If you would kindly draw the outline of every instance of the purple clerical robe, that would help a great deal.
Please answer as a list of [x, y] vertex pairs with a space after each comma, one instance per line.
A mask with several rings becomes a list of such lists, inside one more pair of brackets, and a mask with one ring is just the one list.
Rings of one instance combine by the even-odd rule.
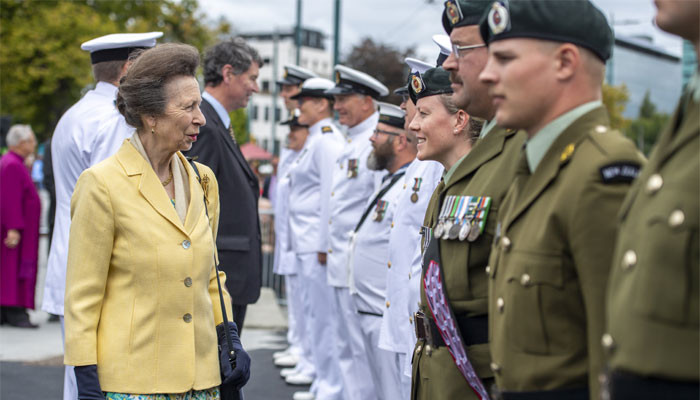
[[[20, 307], [33, 309], [37, 271], [39, 228], [40, 213], [41, 209], [39, 196], [21, 156], [9, 150], [0, 160], [0, 305]], [[5, 246], [4, 242], [9, 229], [15, 229], [21, 232], [21, 240], [17, 247], [11, 249]]]

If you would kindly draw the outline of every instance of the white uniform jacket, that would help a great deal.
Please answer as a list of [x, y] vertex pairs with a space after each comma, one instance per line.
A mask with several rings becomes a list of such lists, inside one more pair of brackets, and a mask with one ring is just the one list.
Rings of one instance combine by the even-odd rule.
[[292, 150], [284, 150], [281, 155], [277, 171], [277, 183], [275, 187], [274, 219], [275, 237], [275, 252], [274, 257], [273, 272], [277, 274], [284, 275], [292, 274], [296, 273], [294, 267], [295, 261], [294, 254], [291, 250], [289, 234], [289, 225], [288, 221], [289, 215], [288, 203], [289, 195], [289, 178], [288, 173], [296, 158], [300, 152]]
[[43, 299], [42, 309], [53, 314], [63, 315], [69, 233], [70, 229], [70, 203], [74, 188], [79, 176], [84, 170], [116, 153], [124, 140], [133, 134], [135, 128], [129, 127], [115, 106], [117, 87], [107, 82], [98, 82], [95, 88], [88, 92], [61, 117], [54, 132], [51, 145], [53, 170], [55, 182], [56, 198], [55, 222], [48, 262]]
[[289, 231], [291, 242], [291, 250], [296, 254], [324, 252], [327, 248], [328, 226], [327, 222], [328, 210], [328, 200], [331, 189], [333, 163], [342, 149], [343, 136], [333, 124], [331, 118], [326, 118], [309, 127], [309, 134], [305, 144], [289, 171], [290, 186], [289, 199]]
[[[391, 268], [389, 262], [389, 239], [397, 203], [403, 191], [403, 176], [398, 178], [392, 185], [392, 179], [395, 175], [405, 173], [410, 166], [404, 166], [391, 176], [387, 176], [377, 191], [373, 193], [365, 205], [363, 212], [371, 206], [371, 210], [358, 230], [353, 233], [354, 237], [351, 241], [352, 261], [353, 296], [358, 312], [373, 315], [380, 316], [393, 305], [385, 301], [387, 270]], [[378, 199], [373, 201], [378, 194], [389, 186], [389, 190]]]
[[386, 303], [391, 305], [383, 314], [382, 324], [379, 341], [379, 347], [385, 350], [404, 354], [415, 344], [413, 320], [413, 313], [418, 310], [417, 303], [420, 298], [420, 289], [418, 285], [420, 281], [421, 257], [420, 245], [421, 239], [420, 231], [429, 201], [443, 173], [442, 165], [434, 161], [424, 161], [414, 160], [407, 170], [402, 183], [401, 192], [397, 201], [397, 209], [394, 213], [389, 239], [388, 267], [386, 277]]
[[387, 171], [372, 171], [367, 168], [367, 159], [372, 150], [370, 139], [378, 122], [378, 113], [376, 112], [359, 124], [348, 129], [345, 145], [333, 168], [333, 183], [330, 195], [330, 216], [328, 220], [328, 245], [326, 250], [327, 254], [327, 280], [329, 285], [336, 287], [348, 287], [349, 272], [348, 263], [350, 233], [358, 222], [370, 197], [378, 187]]

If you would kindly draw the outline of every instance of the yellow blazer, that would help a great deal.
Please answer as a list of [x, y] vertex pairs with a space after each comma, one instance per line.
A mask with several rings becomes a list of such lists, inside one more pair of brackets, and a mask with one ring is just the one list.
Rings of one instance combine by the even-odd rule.
[[[220, 376], [215, 325], [222, 322], [222, 318], [214, 265], [215, 244], [213, 237], [217, 230], [219, 210], [218, 185], [213, 172], [206, 166], [198, 164], [200, 175], [208, 178], [207, 193], [210, 222], [206, 218], [202, 188], [192, 168], [178, 151], [189, 176], [190, 201], [184, 226], [152, 168], [127, 139], [116, 154], [82, 173], [76, 185], [71, 204], [71, 224], [66, 282], [65, 311], [65, 364], [78, 366], [96, 364], [102, 391], [128, 393], [177, 393], [214, 387], [220, 385]], [[226, 304], [231, 304], [229, 294], [224, 292]], [[225, 274], [220, 272], [221, 283], [224, 288]]]

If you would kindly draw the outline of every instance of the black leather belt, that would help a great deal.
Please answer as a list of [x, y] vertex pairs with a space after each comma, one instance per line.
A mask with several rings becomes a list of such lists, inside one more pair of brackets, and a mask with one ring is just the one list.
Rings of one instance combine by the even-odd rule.
[[[487, 315], [472, 317], [457, 317], [457, 322], [461, 336], [467, 346], [486, 343], [488, 342], [488, 319]], [[433, 319], [425, 315], [422, 311], [415, 313], [415, 325], [416, 335], [419, 340], [425, 340], [427, 344], [435, 347], [446, 346], [438, 329]]]
[[632, 398], [641, 400], [654, 399], [661, 399], [671, 397], [675, 400], [681, 400], [690, 399], [697, 400], [700, 396], [700, 384], [697, 382], [685, 382], [643, 377], [638, 375], [620, 371], [613, 371], [611, 378], [611, 390], [613, 398], [618, 399]]
[[501, 392], [495, 391], [494, 396], [494, 400], [576, 400], [589, 400], [589, 391], [587, 387], [586, 388], [568, 389], [541, 391], [515, 392]]

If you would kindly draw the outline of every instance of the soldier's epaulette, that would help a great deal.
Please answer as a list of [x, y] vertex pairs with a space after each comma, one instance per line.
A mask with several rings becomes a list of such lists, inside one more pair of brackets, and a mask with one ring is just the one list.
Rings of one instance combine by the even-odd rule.
[[322, 133], [329, 133], [333, 132], [332, 128], [329, 126], [323, 126], [321, 129]]

